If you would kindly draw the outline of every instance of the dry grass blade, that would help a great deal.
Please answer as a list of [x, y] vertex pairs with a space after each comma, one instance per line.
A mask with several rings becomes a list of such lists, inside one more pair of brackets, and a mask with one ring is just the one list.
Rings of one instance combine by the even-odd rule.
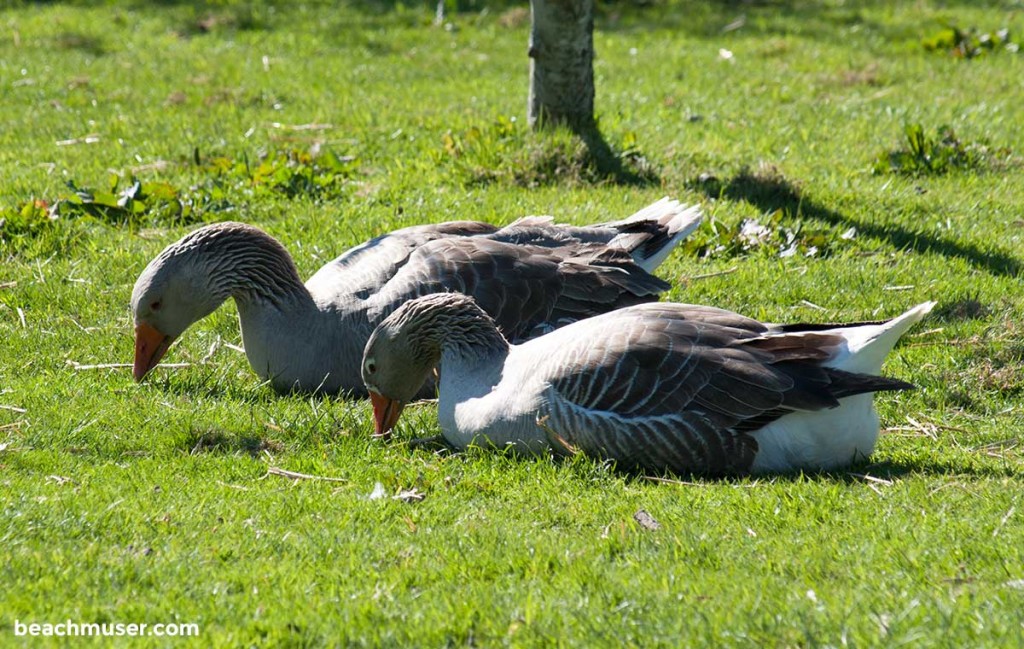
[[1020, 445], [1020, 438], [1009, 438], [969, 448], [968, 450], [972, 452], [979, 452], [989, 457], [1005, 459], [1007, 454], [1017, 449]]
[[[81, 364], [75, 361], [67, 360], [66, 363], [72, 369], [76, 371], [93, 370], [133, 368], [133, 363], [113, 363], [91, 364]], [[179, 369], [189, 367], [194, 363], [162, 363], [155, 366], [155, 369], [161, 368], [170, 369]]]
[[133, 363], [115, 363], [93, 364], [81, 364], [75, 361], [67, 360], [66, 365], [77, 371], [82, 370], [108, 369], [129, 368], [133, 367]]
[[443, 435], [435, 435], [431, 436], [411, 439], [406, 443], [410, 449], [446, 450], [451, 450], [451, 447]]
[[407, 503], [415, 502], [419, 502], [425, 499], [426, 495], [414, 488], [400, 490], [396, 495], [392, 496], [392, 500], [400, 500]]
[[7, 410], [22, 414], [26, 413], [27, 411], [26, 409], [14, 406], [0, 404], [0, 409]]
[[905, 426], [895, 426], [891, 427], [888, 427], [882, 430], [882, 433], [888, 435], [908, 437], [917, 437], [928, 436], [916, 429], [916, 428]]
[[579, 453], [578, 448], [571, 444], [560, 435], [545, 424], [549, 418], [548, 414], [543, 416], [537, 416], [535, 420], [536, 424], [544, 431], [553, 449], [564, 452], [569, 455], [575, 455]]
[[[961, 347], [970, 347], [979, 345], [979, 339], [949, 339], [941, 341], [943, 345], [947, 345]], [[933, 346], [937, 343], [933, 342], [915, 342], [907, 342], [903, 347], [916, 347]]]
[[714, 480], [710, 483], [694, 482], [655, 476], [651, 476], [643, 475], [642, 479], [653, 482], [665, 484], [698, 487], [706, 487], [712, 484], [721, 484], [729, 486], [736, 489], [746, 489], [757, 488], [761, 483], [761, 479], [755, 479], [747, 483], [742, 483], [727, 481], [716, 481]]
[[977, 492], [968, 488], [965, 484], [958, 482], [948, 482], [950, 483], [945, 483], [938, 486], [929, 491], [928, 495], [931, 496], [945, 489], [951, 488], [955, 488], [973, 496], [977, 496]]
[[80, 144], [92, 144], [100, 142], [100, 137], [95, 134], [91, 134], [81, 137], [56, 141], [55, 146], [70, 146]]
[[894, 485], [893, 481], [868, 475], [869, 474], [863, 474], [851, 472], [848, 472], [847, 475], [864, 480], [870, 482], [881, 484], [888, 486]]
[[721, 271], [707, 273], [690, 276], [680, 276], [678, 280], [681, 283], [685, 285], [690, 282], [705, 279], [727, 275], [734, 273], [738, 270], [738, 267], [732, 267], [732, 268]]
[[653, 482], [665, 484], [669, 484], [699, 487], [705, 487], [706, 485], [702, 483], [692, 482], [666, 478], [653, 476], [648, 476], [644, 475], [643, 479]]
[[295, 125], [290, 125], [277, 122], [272, 122], [270, 126], [277, 129], [297, 131], [316, 130], [324, 130], [333, 129], [335, 125], [329, 124], [324, 124], [314, 123]]
[[937, 430], [938, 428], [934, 423], [928, 422], [923, 423], [916, 420], [913, 417], [907, 416], [907, 420], [911, 426], [916, 428], [925, 436], [931, 438], [929, 439], [937, 440]]
[[950, 431], [968, 434], [971, 432], [963, 428], [941, 424], [922, 418], [920, 421], [910, 416], [906, 417], [909, 426], [900, 426], [885, 428], [886, 434], [899, 433], [908, 433], [908, 436], [922, 436], [930, 439], [937, 440], [939, 431]]
[[348, 482], [347, 479], [335, 477], [319, 476], [291, 471], [272, 466], [268, 468], [266, 475], [274, 475], [289, 478], [295, 480], [311, 480], [337, 482]]
[[17, 285], [17, 281], [9, 281], [7, 282], [0, 282], [0, 289], [4, 289], [16, 287]]
[[1015, 507], [1011, 507], [1007, 512], [1001, 519], [999, 523], [993, 531], [992, 536], [994, 539], [1006, 524], [1008, 520], [1012, 517], [1015, 512]]
[[973, 447], [969, 450], [985, 452], [996, 450], [1010, 450], [1017, 447], [1020, 443], [1020, 438], [1008, 438], [1002, 440], [996, 441]]
[[207, 352], [200, 360], [197, 364], [204, 364], [208, 362], [214, 355], [221, 346], [222, 344], [219, 337], [212, 342]]

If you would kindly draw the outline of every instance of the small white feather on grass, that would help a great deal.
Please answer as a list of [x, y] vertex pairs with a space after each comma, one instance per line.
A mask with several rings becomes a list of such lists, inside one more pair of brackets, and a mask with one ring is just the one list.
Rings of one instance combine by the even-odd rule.
[[267, 473], [262, 477], [273, 475], [288, 478], [294, 480], [307, 480], [337, 482], [349, 482], [345, 478], [322, 476], [315, 475], [296, 472], [283, 469], [273, 466], [267, 468]]

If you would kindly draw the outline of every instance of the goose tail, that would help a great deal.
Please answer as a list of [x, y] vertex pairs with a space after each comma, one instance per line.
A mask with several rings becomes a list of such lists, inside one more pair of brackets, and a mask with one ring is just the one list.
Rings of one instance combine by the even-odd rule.
[[846, 349], [826, 365], [848, 372], [871, 374], [879, 373], [885, 359], [895, 346], [898, 340], [915, 324], [922, 320], [935, 306], [937, 302], [929, 301], [917, 305], [896, 318], [881, 323], [839, 328], [833, 330], [846, 340]]
[[696, 229], [704, 216], [699, 205], [687, 205], [667, 196], [623, 220], [607, 224], [617, 230], [618, 234], [609, 242], [609, 246], [627, 250], [639, 266], [648, 272], [653, 272], [667, 257], [676, 245]]

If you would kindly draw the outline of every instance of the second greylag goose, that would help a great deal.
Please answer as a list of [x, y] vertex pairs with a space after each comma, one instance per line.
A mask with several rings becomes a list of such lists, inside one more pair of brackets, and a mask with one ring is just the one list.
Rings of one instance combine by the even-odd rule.
[[143, 270], [134, 287], [131, 304], [136, 326], [134, 376], [140, 381], [162, 358], [172, 341], [231, 296], [237, 304], [245, 352], [254, 371], [278, 390], [366, 393], [358, 371], [363, 348], [374, 327], [398, 306], [416, 296], [443, 291], [458, 291], [474, 296], [510, 340], [522, 341], [561, 325], [618, 307], [654, 300], [670, 285], [650, 274], [672, 248], [700, 223], [701, 211], [666, 198], [621, 221], [586, 227], [558, 226], [549, 217], [527, 217], [504, 228], [477, 222], [455, 222], [405, 228], [361, 244], [326, 265], [304, 284], [288, 252], [279, 242], [257, 228], [240, 223], [219, 223], [199, 228], [168, 247]]
[[439, 420], [445, 439], [458, 449], [473, 444], [510, 445], [529, 451], [579, 452], [614, 461], [623, 468], [714, 475], [769, 471], [833, 469], [872, 454], [880, 428], [871, 392], [913, 388], [907, 382], [879, 376], [883, 361], [903, 333], [933, 308], [926, 302], [887, 322], [846, 325], [768, 325], [719, 308], [656, 302], [625, 308], [575, 323], [520, 345], [509, 345], [490, 317], [467, 296], [439, 293], [409, 301], [383, 321], [368, 340], [361, 371], [373, 403], [376, 433], [385, 436], [436, 365], [440, 365]]

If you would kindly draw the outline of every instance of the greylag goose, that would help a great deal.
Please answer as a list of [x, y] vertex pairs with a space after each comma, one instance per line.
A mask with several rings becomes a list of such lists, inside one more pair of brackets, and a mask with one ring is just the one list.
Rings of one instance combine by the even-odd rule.
[[666, 198], [621, 221], [586, 227], [555, 226], [550, 217], [527, 217], [501, 229], [489, 224], [469, 221], [409, 227], [372, 239], [328, 263], [303, 284], [288, 252], [278, 241], [253, 226], [229, 222], [201, 227], [169, 246], [144, 269], [134, 287], [131, 303], [135, 325], [134, 379], [140, 380], [159, 362], [173, 340], [232, 296], [237, 304], [245, 352], [254, 371], [278, 390], [365, 393], [358, 366], [372, 328], [402, 303], [417, 296], [442, 291], [469, 293], [492, 315], [507, 339], [522, 341], [573, 321], [622, 306], [654, 300], [670, 285], [650, 273], [673, 247], [700, 223], [701, 209]]
[[509, 345], [490, 317], [467, 296], [439, 293], [409, 301], [382, 322], [368, 340], [361, 371], [373, 404], [376, 435], [385, 437], [434, 367], [440, 365], [438, 417], [446, 441], [459, 449], [471, 444], [511, 445], [530, 452], [582, 453], [614, 461], [622, 468], [714, 475], [837, 468], [872, 453], [880, 427], [871, 392], [914, 388], [909, 383], [876, 375], [900, 336], [935, 305], [926, 302], [887, 322], [844, 325], [768, 325], [723, 309], [671, 303], [651, 303], [628, 307], [574, 323], [521, 345]]

